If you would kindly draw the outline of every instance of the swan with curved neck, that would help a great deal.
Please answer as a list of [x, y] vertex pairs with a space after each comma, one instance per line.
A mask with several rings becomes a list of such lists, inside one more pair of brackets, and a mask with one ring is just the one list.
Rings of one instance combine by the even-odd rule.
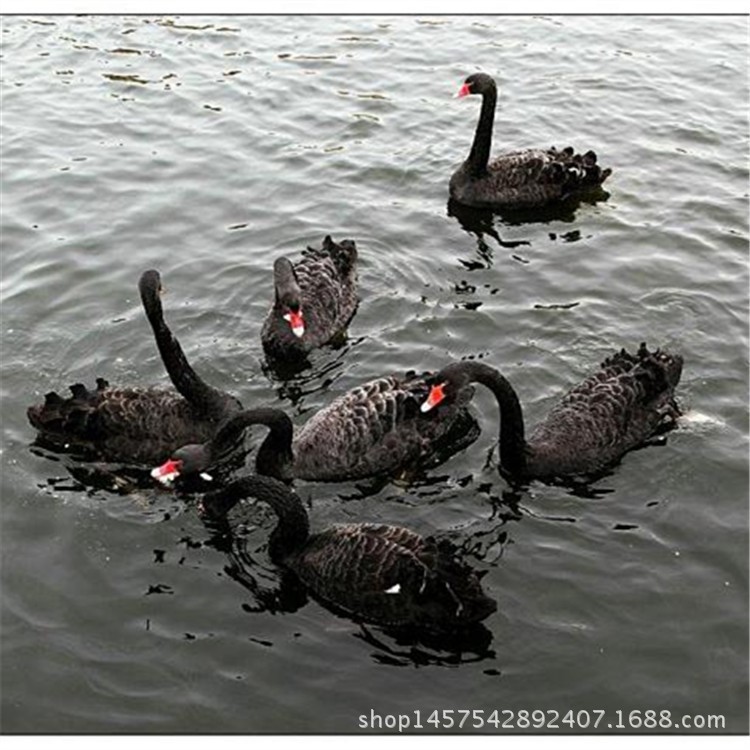
[[190, 366], [179, 342], [165, 322], [160, 298], [161, 280], [158, 271], [150, 270], [143, 273], [139, 281], [140, 296], [162, 359], [171, 380], [177, 391], [153, 388], [112, 388], [103, 378], [98, 378], [96, 390], [90, 390], [80, 383], [71, 386], [72, 397], [65, 399], [53, 391], [45, 395], [45, 403], [29, 407], [27, 414], [30, 423], [44, 435], [56, 442], [64, 442], [87, 448], [106, 460], [151, 464], [187, 442], [202, 442], [211, 439], [222, 420], [241, 408], [240, 402], [234, 397], [206, 384]]
[[293, 426], [290, 418], [279, 409], [261, 407], [238, 412], [226, 420], [208, 441], [183, 445], [171, 453], [170, 458], [161, 465], [152, 469], [151, 475], [166, 485], [181, 476], [192, 476], [207, 472], [235, 445], [247, 428], [253, 425], [262, 425], [268, 428], [268, 433], [257, 453], [256, 460], [256, 470], [260, 474], [286, 481], [292, 480], [294, 460], [292, 448]]
[[412, 373], [380, 378], [350, 390], [311, 417], [296, 434], [290, 419], [282, 410], [270, 408], [250, 409], [230, 417], [207, 443], [184, 446], [169, 456], [169, 460], [153, 470], [152, 475], [164, 482], [180, 476], [208, 471], [229, 446], [234, 445], [246, 428], [254, 424], [264, 424], [270, 430], [256, 455], [256, 469], [258, 473], [286, 480], [293, 478], [320, 481], [340, 481], [394, 474], [402, 469], [427, 463], [465, 447], [478, 436], [476, 422], [466, 410], [474, 389], [470, 387], [460, 390], [438, 417], [420, 414], [419, 406], [429, 391], [428, 379], [433, 375]]
[[278, 258], [274, 264], [274, 302], [261, 330], [261, 341], [266, 354], [272, 362], [286, 362], [304, 359], [312, 350], [328, 343], [344, 331], [356, 311], [358, 303], [356, 262], [357, 252], [355, 243], [349, 239], [335, 243], [330, 236], [325, 236], [321, 249], [308, 248], [302, 259], [294, 264], [286, 257]]
[[421, 408], [424, 412], [437, 411], [470, 383], [475, 382], [488, 387], [496, 397], [500, 413], [499, 449], [501, 469], [512, 478], [521, 480], [534, 479], [550, 480], [595, 475], [618, 461], [624, 453], [642, 444], [658, 432], [673, 424], [679, 412], [672, 396], [681, 376], [682, 357], [658, 350], [651, 352], [642, 344], [635, 355], [622, 351], [605, 360], [594, 374], [569, 391], [526, 439], [523, 413], [517, 394], [508, 380], [494, 368], [476, 361], [453, 362], [438, 373], [428, 396]]
[[269, 539], [269, 554], [273, 562], [292, 571], [319, 600], [350, 616], [377, 624], [395, 627], [421, 627], [440, 630], [459, 627], [482, 621], [496, 610], [496, 603], [482, 591], [479, 575], [456, 557], [456, 549], [448, 541], [438, 542], [431, 537], [425, 538], [403, 527], [364, 523], [338, 524], [311, 535], [308, 517], [300, 498], [284, 484], [270, 477], [248, 476], [233, 482], [223, 489], [203, 495], [202, 504], [205, 513], [222, 517], [241, 499], [251, 496], [270, 505], [279, 520]]
[[573, 194], [588, 190], [602, 184], [612, 172], [598, 166], [596, 154], [590, 150], [583, 154], [575, 153], [571, 146], [564, 149], [532, 149], [502, 153], [490, 162], [490, 157], [497, 93], [495, 79], [484, 73], [476, 73], [467, 78], [458, 92], [458, 97], [481, 94], [482, 102], [480, 114], [470, 152], [467, 158], [451, 177], [449, 186], [451, 199], [470, 207], [496, 209], [533, 208], [565, 199]]

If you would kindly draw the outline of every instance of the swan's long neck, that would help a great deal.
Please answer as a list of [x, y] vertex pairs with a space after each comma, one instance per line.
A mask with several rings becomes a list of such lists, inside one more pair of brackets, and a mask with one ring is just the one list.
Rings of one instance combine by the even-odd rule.
[[493, 128], [497, 94], [496, 88], [493, 86], [482, 93], [482, 103], [480, 115], [470, 153], [467, 162], [471, 173], [476, 176], [485, 174], [491, 150]]
[[240, 412], [224, 422], [210, 443], [212, 457], [218, 457], [233, 446], [249, 426], [259, 423], [269, 428], [268, 434], [258, 450], [256, 461], [256, 472], [279, 479], [289, 479], [293, 458], [292, 449], [293, 425], [289, 417], [282, 410], [271, 408], [258, 408]]
[[142, 278], [140, 289], [142, 302], [147, 317], [152, 328], [160, 355], [173, 385], [184, 398], [194, 404], [209, 411], [216, 409], [223, 409], [226, 398], [224, 394], [206, 384], [197, 374], [189, 364], [178, 340], [172, 333], [165, 321], [158, 289], [144, 283]]
[[273, 478], [254, 475], [237, 480], [220, 490], [206, 494], [202, 500], [204, 509], [212, 515], [225, 515], [237, 502], [246, 497], [253, 497], [270, 505], [278, 518], [278, 523], [269, 540], [269, 555], [274, 562], [282, 562], [286, 557], [302, 547], [309, 537], [309, 520], [300, 498], [284, 484]]
[[274, 266], [275, 306], [278, 308], [287, 307], [293, 304], [299, 304], [301, 297], [301, 291], [293, 265], [287, 258], [279, 258]]
[[473, 361], [466, 361], [449, 366], [446, 370], [453, 368], [455, 372], [467, 375], [470, 381], [479, 383], [490, 389], [496, 397], [500, 412], [500, 425], [499, 436], [501, 465], [513, 476], [522, 476], [526, 468], [526, 447], [524, 422], [522, 410], [517, 394], [508, 380], [496, 369], [482, 363]]

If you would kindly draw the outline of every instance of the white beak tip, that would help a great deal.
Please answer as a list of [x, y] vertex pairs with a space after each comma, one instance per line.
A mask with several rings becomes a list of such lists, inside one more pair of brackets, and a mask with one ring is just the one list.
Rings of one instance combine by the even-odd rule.
[[151, 476], [158, 481], [164, 485], [168, 485], [174, 481], [178, 475], [176, 472], [171, 472], [162, 474], [159, 468], [156, 468], [151, 471]]

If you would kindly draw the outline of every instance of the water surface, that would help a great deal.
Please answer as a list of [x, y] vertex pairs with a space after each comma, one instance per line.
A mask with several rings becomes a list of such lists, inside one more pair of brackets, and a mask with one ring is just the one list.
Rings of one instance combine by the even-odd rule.
[[[722, 714], [728, 731], [748, 731], [748, 119], [748, 19], [736, 17], [15, 17], [2, 21], [2, 725], [5, 732], [356, 732], [359, 714], [441, 709], [670, 710], [675, 714]], [[266, 556], [272, 514], [249, 504], [233, 515], [233, 537], [221, 538], [203, 524], [194, 502], [156, 488], [94, 487], [80, 480], [75, 461], [34, 449], [24, 409], [48, 391], [101, 376], [118, 385], [167, 383], [136, 293], [137, 278], [149, 266], [163, 274], [167, 316], [193, 364], [208, 381], [250, 403], [281, 406], [299, 423], [346, 389], [387, 372], [436, 368], [453, 359], [476, 355], [501, 368], [518, 390], [530, 425], [613, 350], [646, 342], [679, 351], [686, 359], [678, 397], [689, 416], [662, 446], [634, 452], [585, 496], [537, 483], [517, 496], [497, 474], [497, 408], [487, 392], [475, 398], [482, 434], [474, 445], [413, 483], [319, 485], [297, 483], [316, 527], [349, 520], [402, 524], [461, 544], [499, 605], [482, 636], [461, 650], [443, 643], [403, 643], [376, 628], [363, 628], [292, 592], [280, 596], [281, 576]], [[478, 69], [494, 74], [501, 90], [494, 149], [552, 145], [594, 149], [614, 172], [599, 200], [522, 220], [449, 216], [446, 181], [469, 149], [479, 102], [452, 98], [465, 76]], [[284, 383], [264, 369], [258, 334], [272, 297], [271, 270], [275, 257], [298, 253], [327, 234], [358, 241], [362, 300], [345, 348], [317, 353], [311, 371]]]

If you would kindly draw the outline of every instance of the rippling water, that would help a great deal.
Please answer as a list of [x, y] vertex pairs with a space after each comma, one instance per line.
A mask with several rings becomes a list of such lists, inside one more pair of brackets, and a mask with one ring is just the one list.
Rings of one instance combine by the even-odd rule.
[[[723, 714], [729, 731], [748, 731], [748, 22], [741, 17], [63, 17], [2, 19], [2, 725], [4, 732], [153, 732], [358, 731], [358, 715], [439, 709], [670, 710], [675, 714]], [[247, 506], [235, 515], [232, 539], [219, 538], [203, 524], [194, 503], [158, 489], [96, 488], [81, 482], [73, 460], [36, 450], [24, 410], [47, 391], [100, 376], [122, 384], [167, 383], [136, 293], [137, 276], [147, 267], [159, 267], [167, 287], [167, 316], [197, 370], [247, 403], [283, 406], [300, 422], [347, 388], [389, 371], [437, 367], [463, 355], [482, 355], [514, 382], [532, 425], [560, 395], [613, 350], [647, 341], [682, 352], [686, 363], [678, 395], [688, 415], [664, 446], [633, 452], [586, 497], [537, 483], [514, 496], [496, 471], [497, 409], [488, 393], [475, 398], [482, 434], [476, 443], [413, 485], [298, 485], [316, 527], [349, 519], [398, 523], [463, 544], [499, 609], [470, 644], [402, 643], [375, 628], [364, 629], [285, 589], [264, 548], [274, 520], [264, 509]], [[601, 199], [525, 220], [449, 216], [446, 180], [468, 151], [479, 103], [452, 98], [464, 77], [478, 68], [496, 75], [501, 91], [494, 148], [553, 145], [593, 148], [614, 172]], [[264, 371], [258, 334], [270, 300], [272, 262], [329, 234], [357, 239], [362, 300], [345, 348], [316, 354], [312, 370], [287, 383]]]

